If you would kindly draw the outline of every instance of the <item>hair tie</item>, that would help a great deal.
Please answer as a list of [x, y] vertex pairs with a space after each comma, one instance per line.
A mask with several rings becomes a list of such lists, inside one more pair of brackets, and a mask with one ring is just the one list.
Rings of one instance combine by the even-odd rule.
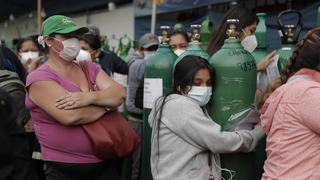
[[38, 40], [37, 38], [39, 44], [43, 47], [45, 47], [44, 36], [40, 36], [42, 35], [38, 36]]

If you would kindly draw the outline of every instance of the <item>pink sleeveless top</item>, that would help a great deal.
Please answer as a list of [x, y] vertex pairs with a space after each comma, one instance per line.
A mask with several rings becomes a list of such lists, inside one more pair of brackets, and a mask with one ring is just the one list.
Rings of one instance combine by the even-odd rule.
[[[42, 159], [46, 161], [51, 161], [69, 163], [91, 163], [100, 162], [101, 160], [96, 157], [93, 153], [91, 147], [91, 143], [89, 138], [81, 126], [66, 126], [61, 124], [44, 111], [41, 107], [37, 106], [30, 98], [27, 93], [26, 100], [26, 105], [31, 113], [32, 118], [34, 121], [34, 128], [41, 147]], [[45, 63], [35, 71], [28, 75], [26, 85], [27, 89], [32, 83], [39, 81], [54, 81], [64, 88], [70, 92], [81, 92], [80, 88], [65, 80], [60, 76]], [[100, 68], [96, 65], [91, 62], [86, 61], [89, 73], [90, 79], [93, 82], [95, 82], [96, 77], [100, 70]]]

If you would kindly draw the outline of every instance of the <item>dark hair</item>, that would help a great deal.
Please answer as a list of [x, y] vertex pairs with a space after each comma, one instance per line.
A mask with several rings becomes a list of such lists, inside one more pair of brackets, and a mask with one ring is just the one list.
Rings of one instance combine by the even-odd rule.
[[[155, 119], [153, 123], [153, 128], [157, 129], [158, 148], [159, 150], [159, 136], [160, 124], [162, 116], [163, 109], [167, 101], [167, 97], [172, 94], [182, 94], [181, 90], [182, 91], [193, 85], [193, 81], [195, 76], [198, 71], [202, 69], [206, 69], [208, 70], [210, 74], [211, 80], [213, 83], [215, 80], [215, 73], [214, 69], [209, 63], [207, 60], [202, 58], [198, 56], [189, 55], [184, 57], [176, 64], [173, 75], [173, 86], [171, 92], [165, 95], [162, 100], [156, 100], [161, 102], [160, 108], [156, 109], [154, 116]], [[158, 152], [158, 157], [160, 156], [159, 151]], [[159, 117], [156, 119], [157, 115]]]
[[35, 46], [36, 46], [39, 51], [40, 51], [44, 50], [42, 48], [35, 38], [31, 37], [26, 37], [28, 38], [21, 39], [17, 44], [17, 52], [18, 54], [21, 49], [24, 42], [29, 41], [33, 42]]
[[228, 27], [226, 21], [229, 19], [239, 19], [239, 28], [242, 29], [256, 22], [258, 25], [259, 21], [259, 20], [255, 13], [248, 9], [243, 7], [238, 6], [233, 8], [232, 8], [226, 12], [219, 25], [213, 32], [211, 36], [207, 50], [207, 51], [210, 56], [214, 54], [219, 50], [220, 50], [222, 46], [224, 43], [224, 41], [227, 37], [226, 32]]
[[147, 51], [156, 51], [158, 49], [159, 45], [153, 45], [147, 48], [141, 48]]
[[90, 47], [91, 48], [94, 50], [100, 49], [101, 48], [101, 44], [100, 37], [95, 35], [89, 34], [83, 34], [80, 38], [80, 40], [82, 40], [86, 42]]
[[279, 78], [275, 79], [268, 87], [266, 91], [263, 95], [261, 100], [258, 105], [260, 109], [263, 105], [265, 101], [272, 93], [275, 90], [283, 84], [285, 84], [289, 78], [302, 68], [306, 68], [311, 69], [318, 71], [317, 69], [320, 63], [320, 28], [315, 28], [311, 30], [310, 30], [298, 44], [297, 48], [295, 50], [290, 58], [286, 67], [281, 73]]
[[180, 35], [184, 38], [186, 42], [190, 42], [190, 40], [187, 33], [186, 32], [178, 31], [174, 31], [170, 36], [170, 40], [171, 38], [172, 37], [178, 35]]

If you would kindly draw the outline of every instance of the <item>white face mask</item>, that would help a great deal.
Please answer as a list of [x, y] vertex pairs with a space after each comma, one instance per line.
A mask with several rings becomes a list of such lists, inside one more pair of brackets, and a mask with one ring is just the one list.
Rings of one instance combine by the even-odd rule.
[[199, 105], [202, 106], [206, 105], [209, 101], [211, 97], [212, 93], [212, 87], [210, 86], [192, 86], [190, 91], [188, 93], [188, 97], [192, 98], [192, 99], [196, 100]]
[[144, 51], [144, 59], [148, 59], [150, 56], [154, 55], [156, 51]]
[[248, 37], [243, 29], [243, 33], [247, 36], [241, 41], [241, 45], [245, 48], [244, 49], [251, 53], [254, 51], [258, 44], [256, 38], [256, 36], [254, 35], [249, 35]]
[[178, 49], [174, 50], [174, 53], [178, 56], [179, 56], [185, 52], [186, 50], [181, 49]]
[[39, 52], [30, 51], [26, 52], [22, 52], [18, 54], [21, 56], [21, 60], [22, 64], [25, 64], [30, 58], [30, 60], [34, 60], [39, 56]]
[[91, 61], [92, 60], [91, 57], [90, 53], [87, 51], [80, 49], [79, 53], [76, 58], [77, 61]]
[[[67, 61], [71, 61], [75, 60], [75, 59], [78, 54], [80, 50], [80, 43], [78, 39], [76, 38], [72, 38], [61, 41], [61, 42], [63, 45], [63, 50], [59, 52], [58, 53], [61, 58]], [[59, 41], [58, 39], [57, 41]]]

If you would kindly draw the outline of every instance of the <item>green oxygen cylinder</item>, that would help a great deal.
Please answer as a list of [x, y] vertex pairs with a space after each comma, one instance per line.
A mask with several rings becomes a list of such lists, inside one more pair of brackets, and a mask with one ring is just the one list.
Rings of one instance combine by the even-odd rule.
[[213, 30], [213, 24], [210, 20], [208, 16], [202, 23], [201, 25], [200, 36], [200, 42], [202, 43], [202, 47], [203, 49], [207, 49], [208, 44], [211, 36], [211, 34]]
[[[209, 62], [216, 70], [216, 80], [213, 95], [211, 99], [212, 101], [210, 108], [213, 120], [222, 126], [225, 131], [230, 124], [229, 118], [236, 116], [245, 109], [250, 108], [254, 104], [256, 87], [256, 76], [257, 78], [256, 64], [253, 56], [243, 48], [238, 38], [239, 34], [239, 19], [228, 19], [227, 21], [228, 29], [226, 33], [228, 37], [225, 41], [221, 49], [212, 56]], [[221, 162], [222, 168], [226, 168], [236, 172], [236, 180], [251, 180], [255, 179], [254, 161], [254, 157], [253, 153], [235, 153], [231, 154], [221, 154]], [[230, 179], [230, 173], [222, 172], [223, 177], [226, 179]]]
[[182, 58], [188, 55], [192, 55], [199, 56], [203, 58], [208, 60], [210, 57], [207, 52], [203, 50], [202, 45], [200, 42], [200, 31], [201, 25], [191, 25], [192, 33], [191, 41], [188, 45], [188, 46], [187, 50], [178, 57], [174, 64], [174, 68], [178, 62], [181, 61]]
[[109, 42], [110, 51], [111, 51], [118, 55], [119, 47], [119, 39], [116, 38], [115, 34], [112, 34], [111, 40], [110, 38], [108, 42]]
[[106, 36], [104, 36], [102, 41], [101, 42], [101, 48], [104, 50], [109, 50], [110, 48], [108, 40], [108, 37]]
[[255, 59], [256, 63], [259, 63], [261, 60], [263, 58], [268, 54], [266, 49], [267, 47], [266, 41], [267, 37], [266, 31], [267, 33], [267, 28], [265, 23], [266, 13], [257, 13], [257, 15], [259, 19], [259, 23], [257, 26], [256, 31], [255, 33], [258, 45], [256, 49], [252, 52], [252, 54]]
[[143, 126], [143, 133], [142, 156], [142, 165], [141, 180], [152, 180], [151, 167], [150, 169], [151, 135], [151, 130], [150, 126], [148, 122], [148, 117], [156, 99], [170, 92], [172, 87], [172, 83], [173, 65], [177, 57], [172, 50], [169, 44], [168, 32], [170, 27], [168, 26], [161, 26], [162, 32], [162, 42], [159, 47], [155, 54], [149, 57], [146, 61], [146, 67], [144, 81], [144, 100], [143, 107], [144, 105], [143, 116], [144, 121]]
[[[259, 19], [259, 23], [255, 32], [258, 44], [257, 48], [252, 52], [252, 55], [255, 59], [256, 63], [259, 63], [261, 60], [263, 58], [268, 54], [266, 49], [267, 47], [266, 41], [267, 37], [267, 28], [265, 22], [266, 13], [257, 13], [257, 15]], [[266, 158], [266, 150], [265, 152], [266, 144], [266, 140], [264, 137], [258, 144], [254, 153], [255, 165], [255, 179], [261, 179], [263, 172], [263, 168], [264, 162]]]
[[119, 43], [119, 54], [120, 58], [127, 62], [128, 58], [128, 55], [131, 48], [132, 42], [131, 40], [127, 35], [126, 33], [124, 36], [120, 38]]
[[[282, 47], [278, 51], [279, 58], [278, 63], [278, 68], [279, 72], [283, 72], [282, 71], [286, 66], [288, 62], [288, 61], [296, 47], [296, 43], [298, 42], [299, 35], [301, 31], [302, 27], [302, 14], [298, 11], [289, 9], [289, 10], [284, 11], [279, 14], [278, 17], [279, 34], [281, 38], [282, 43]], [[281, 17], [282, 17], [289, 14], [296, 14], [297, 20], [295, 24], [283, 24]]]

